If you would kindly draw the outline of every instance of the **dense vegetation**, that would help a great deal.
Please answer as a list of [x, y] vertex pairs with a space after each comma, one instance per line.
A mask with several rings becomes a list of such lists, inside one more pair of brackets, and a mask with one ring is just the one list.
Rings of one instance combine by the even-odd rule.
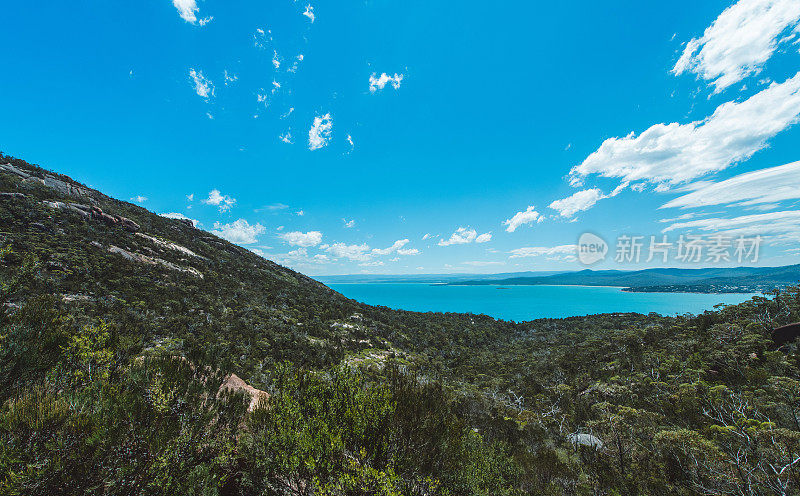
[[[166, 219], [92, 191], [78, 198], [14, 174], [0, 173], [0, 193], [22, 193], [0, 196], [0, 301], [5, 305], [0, 324], [0, 494], [118, 494], [471, 495], [800, 494], [800, 358], [797, 341], [777, 348], [769, 334], [774, 327], [800, 320], [800, 290], [793, 289], [697, 316], [615, 314], [514, 323], [477, 315], [401, 312], [352, 302], [316, 282], [179, 221]], [[137, 233], [52, 207], [42, 201], [79, 202], [134, 221], [141, 227]], [[232, 371], [270, 395], [249, 410], [250, 396], [219, 387]], [[0, 160], [43, 178], [45, 171], [2, 155]]]

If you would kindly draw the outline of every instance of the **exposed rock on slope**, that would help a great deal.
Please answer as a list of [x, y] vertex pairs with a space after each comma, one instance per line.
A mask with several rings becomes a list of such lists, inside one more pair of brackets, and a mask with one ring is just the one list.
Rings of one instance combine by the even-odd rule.
[[220, 393], [225, 391], [238, 392], [243, 392], [248, 395], [251, 399], [248, 407], [248, 411], [252, 411], [261, 403], [266, 402], [269, 398], [269, 394], [248, 384], [242, 379], [235, 374], [230, 374], [224, 380], [219, 389]]

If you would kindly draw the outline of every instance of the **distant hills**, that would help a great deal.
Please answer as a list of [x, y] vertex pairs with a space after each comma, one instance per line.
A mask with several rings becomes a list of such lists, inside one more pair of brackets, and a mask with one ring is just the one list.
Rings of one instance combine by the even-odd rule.
[[517, 278], [524, 278], [548, 276], [565, 273], [563, 271], [526, 271], [522, 272], [497, 273], [493, 274], [467, 274], [463, 273], [457, 274], [385, 274], [364, 274], [317, 276], [315, 279], [325, 284], [346, 284], [369, 283], [414, 283], [447, 284], [471, 283], [477, 281]]
[[800, 280], [800, 264], [780, 267], [699, 268], [695, 269], [669, 268], [658, 268], [635, 271], [603, 270], [597, 271], [589, 269], [573, 272], [542, 275], [486, 278], [448, 282], [453, 285], [574, 285], [597, 286], [618, 286], [632, 292], [693, 292], [716, 293], [745, 293], [762, 292], [798, 284]]

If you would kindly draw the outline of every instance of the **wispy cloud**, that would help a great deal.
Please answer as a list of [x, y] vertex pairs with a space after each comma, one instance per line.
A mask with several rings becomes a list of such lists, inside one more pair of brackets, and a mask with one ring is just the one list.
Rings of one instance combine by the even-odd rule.
[[706, 29], [702, 37], [691, 39], [673, 69], [676, 76], [690, 71], [714, 86], [714, 93], [719, 92], [746, 77], [759, 73], [778, 47], [781, 37], [800, 22], [800, 3], [795, 0], [740, 0], [722, 12], [718, 18]]
[[620, 184], [611, 194], [604, 194], [599, 188], [595, 188], [578, 191], [569, 197], [554, 201], [548, 207], [559, 212], [559, 216], [570, 218], [580, 212], [588, 210], [594, 206], [598, 201], [616, 196], [629, 185], [627, 182]]
[[311, 4], [307, 4], [305, 10], [302, 15], [306, 16], [310, 21], [312, 24], [315, 20], [315, 17], [314, 10], [313, 6]]
[[779, 166], [742, 174], [720, 182], [708, 184], [692, 192], [674, 199], [665, 204], [660, 208], [697, 208], [709, 206], [734, 204], [742, 206], [753, 206], [763, 204], [772, 204], [784, 201], [800, 199], [800, 161]]
[[514, 232], [519, 227], [523, 225], [542, 222], [544, 219], [540, 213], [536, 211], [534, 206], [528, 206], [526, 210], [518, 212], [509, 219], [505, 220], [502, 224], [507, 226], [506, 231], [509, 232]]
[[235, 244], [252, 244], [257, 242], [257, 237], [266, 231], [265, 227], [258, 223], [251, 225], [246, 219], [239, 219], [231, 223], [223, 224], [215, 221], [213, 233]]
[[709, 218], [675, 223], [663, 229], [663, 233], [675, 231], [700, 231], [734, 237], [738, 236], [753, 237], [759, 234], [766, 239], [784, 242], [800, 242], [800, 210], [788, 210], [776, 212], [748, 215], [731, 218]]
[[190, 68], [189, 72], [189, 76], [193, 83], [197, 95], [207, 99], [207, 100], [215, 96], [215, 89], [212, 81], [203, 75], [202, 71], [197, 71], [193, 68]]
[[633, 132], [622, 138], [609, 138], [594, 152], [570, 172], [572, 185], [580, 184], [584, 177], [595, 174], [605, 177], [616, 178], [631, 182], [642, 181], [658, 184], [662, 189], [722, 170], [747, 159], [767, 145], [768, 140], [797, 122], [800, 111], [800, 72], [783, 83], [772, 85], [742, 102], [728, 102], [721, 105], [705, 120], [682, 124], [675, 123], [654, 125], [637, 136]]
[[549, 258], [558, 257], [568, 261], [576, 259], [574, 256], [577, 252], [577, 245], [558, 245], [560, 246], [546, 247], [523, 247], [511, 250], [510, 252], [510, 258], [545, 257]]
[[342, 219], [343, 223], [345, 228], [353, 228], [355, 225], [355, 220], [353, 219], [350, 220]]
[[148, 199], [147, 197], [140, 195], [136, 195], [138, 196], [132, 197], [129, 200], [137, 203], [143, 203], [147, 201]]

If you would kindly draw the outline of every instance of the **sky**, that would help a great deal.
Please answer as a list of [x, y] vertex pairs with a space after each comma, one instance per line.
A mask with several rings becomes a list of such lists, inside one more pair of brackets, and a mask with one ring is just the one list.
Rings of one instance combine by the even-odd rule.
[[[800, 28], [800, 2], [793, 0], [502, 3], [466, 0], [459, 3], [367, 1], [146, 0], [128, 4], [83, 0], [45, 5], [13, 1], [4, 6], [3, 73], [0, 82], [0, 150], [166, 216], [191, 218], [197, 225], [272, 260], [311, 275], [351, 274], [494, 273], [540, 270], [800, 264]], [[588, 266], [579, 254], [587, 232], [606, 242], [608, 254]]]

